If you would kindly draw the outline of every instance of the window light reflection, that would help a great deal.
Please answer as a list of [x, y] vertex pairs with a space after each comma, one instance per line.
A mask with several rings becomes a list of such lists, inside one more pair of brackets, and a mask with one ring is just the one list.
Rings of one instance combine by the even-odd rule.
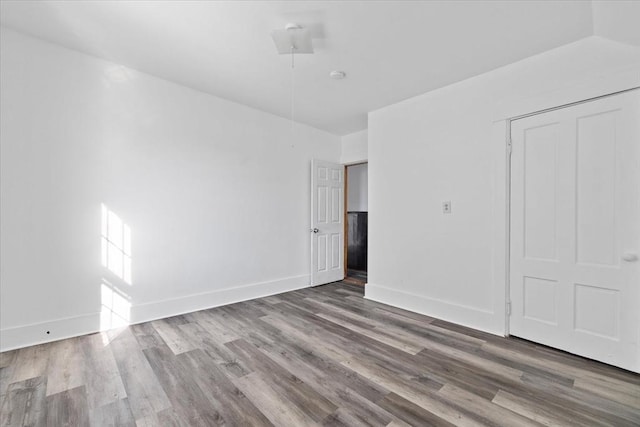
[[102, 331], [129, 325], [130, 313], [131, 304], [128, 296], [121, 291], [111, 283], [103, 279], [101, 286], [101, 304], [100, 327]]
[[130, 285], [132, 284], [131, 239], [131, 230], [129, 226], [123, 222], [121, 218], [102, 204], [101, 239], [101, 260], [103, 267], [107, 268], [119, 278]]

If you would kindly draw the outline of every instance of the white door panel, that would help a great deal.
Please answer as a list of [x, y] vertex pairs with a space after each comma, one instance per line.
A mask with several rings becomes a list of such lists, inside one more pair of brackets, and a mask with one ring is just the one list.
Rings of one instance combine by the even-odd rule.
[[638, 372], [640, 368], [638, 341], [640, 334], [640, 262], [623, 260], [624, 254], [637, 254], [640, 247], [640, 90], [621, 94], [517, 120], [512, 122], [511, 200], [511, 244], [510, 289], [512, 308], [510, 332], [515, 335]]
[[344, 276], [343, 262], [344, 256], [344, 166], [313, 159], [312, 164], [311, 232], [312, 230], [311, 263], [312, 268], [311, 277], [311, 285], [317, 285], [342, 280]]

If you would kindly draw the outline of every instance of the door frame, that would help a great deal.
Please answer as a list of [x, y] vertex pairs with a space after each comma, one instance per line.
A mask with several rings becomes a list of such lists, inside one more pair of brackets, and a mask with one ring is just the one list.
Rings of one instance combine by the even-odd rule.
[[511, 294], [511, 282], [510, 278], [511, 262], [510, 252], [511, 250], [511, 190], [512, 172], [511, 167], [512, 137], [512, 122], [521, 119], [537, 115], [586, 103], [636, 90], [640, 90], [640, 86], [634, 86], [627, 88], [571, 102], [530, 112], [507, 118], [506, 119], [506, 153], [505, 157], [506, 161], [506, 184], [505, 188], [506, 192], [505, 197], [506, 201], [505, 208], [506, 219], [505, 240], [505, 291], [504, 298], [505, 308], [504, 317], [505, 336], [510, 336]]
[[[344, 214], [344, 221], [343, 219], [344, 227], [344, 259], [344, 277], [347, 278], [348, 252], [347, 254], [348, 242], [348, 167], [353, 166], [368, 164], [368, 160], [365, 160], [352, 163], [344, 164], [344, 207], [345, 205]], [[368, 265], [368, 255], [367, 257], [367, 267]], [[368, 182], [368, 175], [367, 180]], [[367, 191], [368, 193], [368, 186]]]

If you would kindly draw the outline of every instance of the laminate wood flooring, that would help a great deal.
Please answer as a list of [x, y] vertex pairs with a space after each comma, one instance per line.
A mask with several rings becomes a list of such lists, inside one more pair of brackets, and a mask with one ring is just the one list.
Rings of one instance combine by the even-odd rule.
[[453, 426], [640, 426], [640, 376], [635, 374], [518, 339], [506, 339], [363, 299], [363, 288], [339, 282], [109, 331], [16, 350], [0, 354], [1, 426], [297, 426]]

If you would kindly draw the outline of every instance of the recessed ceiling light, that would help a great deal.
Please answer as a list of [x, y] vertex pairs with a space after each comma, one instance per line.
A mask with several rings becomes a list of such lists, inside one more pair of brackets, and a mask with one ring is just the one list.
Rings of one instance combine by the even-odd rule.
[[343, 79], [346, 77], [346, 73], [342, 71], [334, 70], [336, 71], [331, 71], [329, 75], [330, 75], [330, 78], [337, 80]]

